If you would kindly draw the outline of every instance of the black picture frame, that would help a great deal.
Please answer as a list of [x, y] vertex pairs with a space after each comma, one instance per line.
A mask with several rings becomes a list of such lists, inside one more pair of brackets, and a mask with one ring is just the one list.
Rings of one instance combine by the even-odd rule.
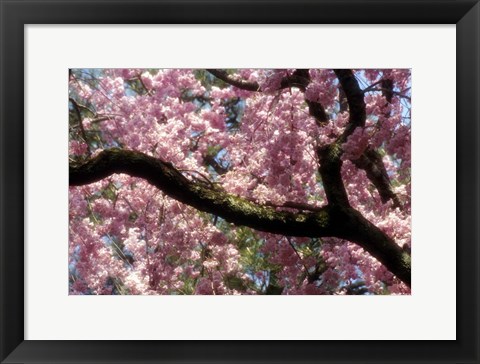
[[[362, 363], [372, 362], [395, 363], [479, 363], [479, 195], [480, 5], [477, 0], [426, 0], [390, 1], [386, 0], [360, 1], [350, 0], [334, 1], [330, 0], [224, 1], [207, 0], [125, 1], [113, 0], [79, 1], [57, 0], [41, 1], [0, 0], [1, 31], [0, 168], [0, 244], [1, 269], [0, 320], [0, 359], [2, 363], [72, 363], [117, 362], [206, 363], [211, 362], [234, 363], [307, 363]], [[148, 341], [24, 341], [24, 183], [25, 177], [24, 169], [24, 24], [159, 24], [212, 24], [216, 23], [269, 24], [445, 24], [456, 24], [457, 54], [457, 106], [456, 133], [457, 219], [456, 223], [457, 249], [457, 340], [451, 341]]]

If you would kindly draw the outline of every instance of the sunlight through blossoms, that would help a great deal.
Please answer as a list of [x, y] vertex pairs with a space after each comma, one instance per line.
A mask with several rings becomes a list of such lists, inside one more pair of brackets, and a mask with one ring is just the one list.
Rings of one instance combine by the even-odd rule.
[[409, 69], [332, 70], [328, 69], [237, 69], [233, 70], [165, 69], [70, 69], [69, 74], [69, 294], [74, 295], [254, 295], [258, 294], [319, 295], [410, 294], [411, 218], [411, 73]]

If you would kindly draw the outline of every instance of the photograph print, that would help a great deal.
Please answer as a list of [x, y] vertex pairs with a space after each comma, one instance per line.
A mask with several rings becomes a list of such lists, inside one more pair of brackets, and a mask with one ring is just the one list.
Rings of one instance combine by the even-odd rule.
[[70, 295], [411, 295], [411, 69], [106, 69], [76, 68], [68, 70], [69, 171], [69, 208], [68, 277]]

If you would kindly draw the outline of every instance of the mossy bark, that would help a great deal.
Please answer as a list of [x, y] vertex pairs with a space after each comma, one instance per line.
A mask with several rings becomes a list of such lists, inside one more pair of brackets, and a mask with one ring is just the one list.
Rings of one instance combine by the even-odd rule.
[[[114, 173], [123, 173], [144, 179], [161, 190], [167, 195], [198, 210], [217, 215], [234, 224], [247, 226], [257, 230], [290, 236], [309, 237], [336, 237], [346, 239], [358, 244], [375, 257], [400, 279], [410, 286], [410, 259], [391, 239], [367, 220], [357, 211], [342, 203], [332, 203], [318, 211], [310, 212], [300, 212], [278, 211], [273, 207], [258, 204], [228, 193], [217, 186], [191, 181], [184, 176], [171, 164], [139, 152], [117, 149], [110, 149], [83, 163], [70, 163], [70, 186], [86, 185], [105, 178]], [[338, 168], [334, 168], [335, 174], [340, 172]]]

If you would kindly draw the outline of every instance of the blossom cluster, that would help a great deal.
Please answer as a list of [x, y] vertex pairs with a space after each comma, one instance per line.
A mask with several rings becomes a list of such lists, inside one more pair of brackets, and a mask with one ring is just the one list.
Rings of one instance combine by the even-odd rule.
[[[235, 76], [260, 87], [258, 92], [245, 90], [231, 85], [202, 70], [176, 69], [74, 69], [69, 81], [70, 113], [69, 157], [76, 162], [86, 160], [106, 149], [115, 148], [138, 151], [170, 163], [188, 179], [197, 183], [214, 183], [229, 193], [262, 205], [276, 206], [277, 210], [296, 211], [283, 205], [294, 203], [315, 209], [327, 205], [327, 199], [318, 170], [319, 164], [317, 149], [339, 138], [349, 121], [349, 111], [341, 108], [340, 84], [332, 70], [310, 70], [307, 88], [282, 87], [282, 81], [295, 70], [234, 70]], [[116, 174], [95, 183], [69, 188], [69, 294], [209, 294], [408, 294], [410, 289], [366, 251], [354, 243], [333, 237], [317, 238], [286, 237], [232, 225], [220, 217], [201, 212], [169, 197], [146, 181], [123, 174]], [[410, 160], [410, 70], [397, 70], [355, 70], [355, 76], [363, 90], [367, 116], [365, 126], [357, 127], [342, 145], [342, 176], [351, 206], [401, 246], [411, 248]], [[380, 153], [392, 190], [398, 200], [384, 202], [365, 171], [357, 167], [356, 162], [369, 148]], [[329, 117], [329, 123], [319, 124], [310, 113], [307, 101], [321, 104]]]

